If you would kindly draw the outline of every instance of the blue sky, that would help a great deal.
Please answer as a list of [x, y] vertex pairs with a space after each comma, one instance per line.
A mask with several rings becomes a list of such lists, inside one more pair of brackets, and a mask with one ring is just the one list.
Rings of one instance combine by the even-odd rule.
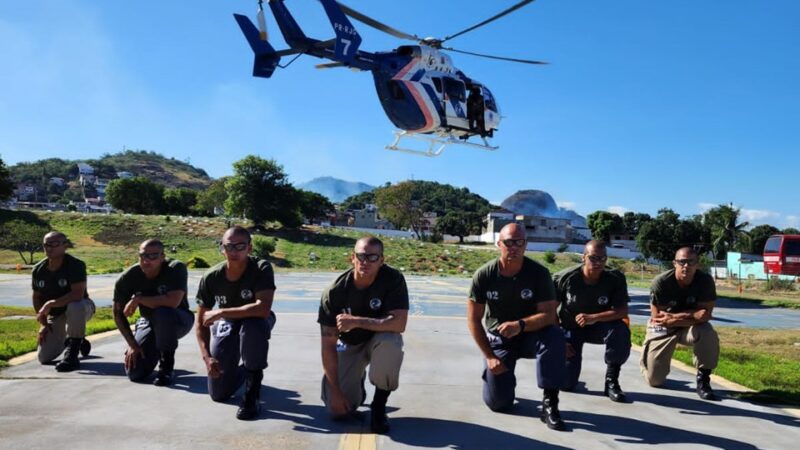
[[[711, 205], [733, 202], [750, 222], [800, 227], [800, 170], [800, 32], [800, 2], [789, 0], [643, 1], [539, 0], [494, 23], [450, 42], [451, 46], [471, 51], [546, 60], [552, 64], [540, 67], [498, 62], [452, 53], [455, 66], [492, 88], [504, 117], [493, 143], [501, 147], [496, 153], [455, 147], [435, 159], [382, 150], [391, 141], [393, 126], [381, 111], [370, 73], [313, 69], [321, 60], [305, 55], [269, 80], [250, 77], [252, 56], [231, 15], [236, 12], [254, 15], [257, 1], [102, 2], [86, 0], [0, 2], [0, 156], [9, 164], [51, 157], [91, 158], [128, 148], [153, 150], [197, 165], [216, 177], [229, 174], [234, 161], [250, 153], [277, 160], [296, 183], [327, 175], [376, 185], [413, 178], [464, 186], [496, 203], [520, 189], [545, 189], [561, 204], [584, 214], [600, 209], [654, 213], [667, 206], [684, 215], [700, 213]], [[515, 1], [384, 1], [348, 0], [346, 4], [406, 32], [442, 37], [491, 16]], [[325, 39], [333, 36], [320, 4], [313, 0], [292, 0], [287, 3], [308, 36]], [[401, 42], [357, 23], [365, 50], [391, 50]], [[286, 48], [271, 16], [267, 17], [270, 38], [277, 48]]]

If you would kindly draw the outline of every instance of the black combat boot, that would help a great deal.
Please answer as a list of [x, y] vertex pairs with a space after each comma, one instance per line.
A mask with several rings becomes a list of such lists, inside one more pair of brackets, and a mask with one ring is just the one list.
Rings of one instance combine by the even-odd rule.
[[157, 386], [167, 386], [171, 385], [173, 380], [174, 358], [175, 350], [171, 351], [162, 351], [160, 356], [159, 369], [153, 384]]
[[245, 389], [244, 396], [236, 415], [237, 419], [242, 420], [253, 420], [260, 414], [260, 398], [261, 382], [263, 378], [263, 370], [255, 370], [257, 371], [246, 370], [245, 379]]
[[67, 345], [61, 361], [55, 366], [56, 371], [61, 372], [70, 372], [78, 369], [80, 364], [78, 359], [81, 343], [84, 338], [67, 338]]
[[80, 355], [84, 358], [86, 358], [90, 353], [92, 347], [90, 341], [84, 337], [82, 340], [80, 347]]
[[607, 396], [613, 401], [623, 403], [626, 401], [626, 395], [622, 390], [618, 381], [620, 370], [620, 365], [612, 365], [608, 364], [606, 372], [604, 394]]
[[560, 416], [558, 405], [559, 400], [558, 396], [559, 392], [558, 389], [544, 389], [544, 396], [542, 406], [541, 421], [546, 424], [548, 428], [559, 431], [564, 431], [566, 428]]
[[384, 434], [388, 432], [390, 427], [389, 428], [388, 419], [386, 413], [386, 404], [391, 391], [384, 390], [376, 388], [371, 407], [371, 422], [370, 426], [373, 433], [380, 434]]
[[716, 400], [716, 397], [711, 387], [710, 383], [710, 379], [711, 369], [699, 369], [696, 376], [697, 384], [696, 390], [698, 395], [701, 399], [708, 400]]

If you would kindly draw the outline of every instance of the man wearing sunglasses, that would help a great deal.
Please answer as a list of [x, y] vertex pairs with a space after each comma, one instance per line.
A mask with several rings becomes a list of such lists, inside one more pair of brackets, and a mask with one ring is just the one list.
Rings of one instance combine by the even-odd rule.
[[719, 356], [719, 337], [709, 322], [711, 318], [716, 296], [715, 282], [711, 276], [697, 269], [698, 256], [695, 250], [689, 247], [683, 247], [676, 252], [672, 269], [661, 274], [654, 279], [651, 286], [651, 317], [648, 325], [640, 362], [641, 371], [650, 386], [659, 386], [664, 383], [670, 370], [671, 359], [677, 344], [693, 347], [694, 361], [698, 371], [696, 377], [697, 383], [696, 390], [701, 399], [712, 400], [716, 398], [710, 384], [710, 374], [717, 364]]
[[[191, 330], [195, 316], [190, 312], [187, 297], [187, 282], [188, 274], [186, 266], [178, 260], [166, 260], [163, 243], [155, 238], [143, 242], [138, 249], [139, 263], [130, 267], [124, 271], [115, 284], [113, 308], [115, 323], [128, 345], [124, 358], [124, 366], [130, 380], [138, 382], [148, 377], [158, 364], [159, 369], [153, 383], [157, 386], [167, 386], [172, 384], [176, 349], [179, 340]], [[131, 332], [130, 327], [126, 318], [132, 316], [138, 308], [141, 316], [136, 322], [135, 333]]]
[[[516, 380], [514, 372], [517, 360], [521, 358], [536, 358], [538, 386], [544, 390], [541, 419], [549, 428], [560, 431], [565, 429], [558, 407], [558, 395], [565, 376], [565, 337], [558, 326], [556, 297], [551, 275], [545, 267], [524, 256], [526, 245], [526, 230], [521, 224], [511, 223], [501, 229], [498, 242], [501, 256], [478, 269], [474, 274], [467, 304], [467, 321], [469, 330], [485, 359], [483, 375], [483, 400], [492, 411], [506, 411], [514, 405]], [[485, 315], [486, 330], [481, 322]]]
[[[236, 415], [239, 420], [253, 420], [260, 414], [260, 394], [263, 372], [266, 367], [271, 332], [276, 320], [272, 307], [275, 288], [273, 271], [269, 262], [250, 256], [252, 249], [250, 232], [243, 227], [235, 226], [224, 232], [220, 248], [226, 260], [208, 270], [201, 279], [197, 294], [198, 310], [196, 328], [196, 336], [202, 357], [208, 373], [208, 390], [213, 401], [223, 402], [230, 398], [244, 382], [244, 394]], [[219, 308], [213, 309], [216, 304]]]
[[342, 418], [353, 412], [364, 402], [366, 395], [363, 384], [367, 366], [369, 366], [369, 380], [376, 387], [371, 406], [371, 430], [375, 433], [387, 433], [389, 428], [386, 412], [386, 404], [390, 393], [398, 388], [400, 368], [403, 360], [403, 343], [402, 334], [406, 326], [409, 304], [409, 297], [404, 277], [399, 271], [384, 264], [383, 244], [377, 237], [364, 237], [357, 241], [350, 259], [354, 267], [341, 274], [322, 295], [318, 316], [321, 332], [322, 359], [324, 374], [322, 382], [322, 398], [331, 416], [335, 418]]
[[95, 305], [88, 297], [86, 267], [82, 261], [65, 252], [70, 242], [63, 233], [54, 231], [44, 235], [43, 244], [46, 258], [35, 265], [32, 271], [32, 300], [40, 327], [38, 337], [38, 358], [41, 363], [50, 363], [63, 351], [63, 357], [55, 367], [58, 372], [69, 372], [79, 368], [78, 355], [88, 356], [91, 346], [85, 338], [86, 324], [95, 312]]
[[630, 331], [623, 319], [627, 316], [629, 299], [625, 275], [618, 271], [606, 268], [605, 264], [607, 260], [606, 246], [603, 241], [593, 240], [587, 243], [584, 249], [583, 264], [563, 270], [554, 276], [554, 282], [559, 303], [559, 317], [567, 342], [567, 376], [563, 389], [567, 391], [574, 390], [578, 382], [581, 370], [583, 343], [601, 344], [605, 345], [605, 362], [607, 366], [605, 381], [604, 394], [616, 402], [625, 402], [625, 395], [619, 384], [619, 376], [621, 365], [627, 361], [631, 349]]

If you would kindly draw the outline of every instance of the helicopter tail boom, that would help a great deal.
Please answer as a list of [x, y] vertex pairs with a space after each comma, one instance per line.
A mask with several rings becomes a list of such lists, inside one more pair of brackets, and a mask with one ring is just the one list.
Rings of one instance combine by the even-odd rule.
[[280, 61], [280, 57], [269, 43], [265, 40], [261, 39], [260, 33], [253, 23], [245, 16], [234, 13], [234, 16], [255, 55], [253, 70], [253, 76], [267, 78], [271, 77]]

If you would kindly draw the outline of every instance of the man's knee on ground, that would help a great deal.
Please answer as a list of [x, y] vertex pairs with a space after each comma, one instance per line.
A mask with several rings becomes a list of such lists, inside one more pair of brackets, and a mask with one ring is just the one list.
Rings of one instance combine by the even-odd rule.
[[495, 412], [502, 412], [510, 410], [512, 408], [514, 401], [514, 397], [508, 398], [498, 398], [484, 399], [485, 403], [489, 409]]
[[47, 351], [43, 351], [41, 348], [37, 353], [37, 358], [41, 364], [46, 364], [51, 362], [55, 360], [62, 352]]
[[232, 395], [232, 393], [227, 393], [215, 390], [209, 390], [209, 395], [214, 402], [226, 402]]
[[654, 373], [653, 371], [645, 370], [642, 373], [647, 383], [652, 387], [658, 387], [664, 384], [666, 380], [667, 376], [666, 374], [663, 375]]

